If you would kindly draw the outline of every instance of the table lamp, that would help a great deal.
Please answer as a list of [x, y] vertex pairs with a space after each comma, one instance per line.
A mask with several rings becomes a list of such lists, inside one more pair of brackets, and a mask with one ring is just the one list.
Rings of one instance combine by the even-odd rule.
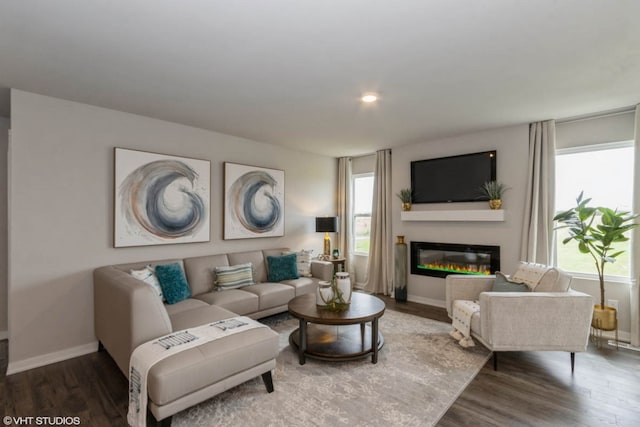
[[330, 232], [337, 232], [338, 226], [338, 217], [316, 217], [316, 232], [324, 232], [325, 234], [324, 238], [323, 257], [325, 259], [330, 259], [331, 249], [331, 241], [329, 235]]

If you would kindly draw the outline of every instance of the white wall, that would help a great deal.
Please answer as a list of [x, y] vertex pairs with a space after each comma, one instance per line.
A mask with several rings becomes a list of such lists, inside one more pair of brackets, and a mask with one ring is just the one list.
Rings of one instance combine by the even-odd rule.
[[0, 339], [6, 339], [8, 326], [7, 321], [7, 260], [8, 256], [7, 251], [7, 161], [8, 139], [8, 131], [10, 126], [10, 122], [8, 118], [0, 117]]
[[[528, 125], [520, 125], [405, 146], [393, 149], [392, 159], [393, 189], [394, 195], [401, 189], [410, 187], [410, 161], [497, 149], [497, 179], [510, 187], [503, 198], [503, 208], [505, 212], [505, 222], [404, 222], [400, 220], [401, 202], [396, 199], [393, 208], [393, 225], [394, 235], [404, 235], [408, 245], [412, 241], [429, 241], [434, 242], [497, 245], [501, 247], [501, 270], [509, 273], [515, 270], [519, 257], [524, 206], [528, 149]], [[445, 301], [445, 279], [409, 274], [408, 287], [408, 300], [444, 307]], [[434, 204], [414, 204], [411, 210], [488, 209], [487, 202], [468, 203]]]
[[[92, 351], [95, 347], [93, 312], [92, 270], [98, 266], [141, 260], [191, 256], [283, 246], [321, 251], [323, 235], [314, 232], [314, 216], [335, 211], [337, 163], [334, 158], [318, 156], [172, 123], [19, 91], [12, 89], [11, 100], [10, 195], [9, 326], [9, 372], [15, 372]], [[211, 242], [205, 243], [113, 249], [112, 245], [113, 225], [113, 147], [122, 147], [211, 160]], [[285, 170], [285, 237], [222, 241], [223, 163], [226, 161], [255, 165]]]

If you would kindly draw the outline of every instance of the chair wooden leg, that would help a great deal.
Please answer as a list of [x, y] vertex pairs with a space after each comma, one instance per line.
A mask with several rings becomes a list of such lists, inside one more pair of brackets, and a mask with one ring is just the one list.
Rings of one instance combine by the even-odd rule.
[[498, 357], [498, 353], [494, 351], [493, 356], [493, 367], [494, 371], [497, 371]]
[[571, 352], [570, 354], [571, 364], [571, 371], [572, 375], [574, 373], [575, 363], [575, 352]]
[[269, 371], [262, 374], [262, 378], [268, 392], [269, 393], [273, 392], [274, 390], [271, 371]]

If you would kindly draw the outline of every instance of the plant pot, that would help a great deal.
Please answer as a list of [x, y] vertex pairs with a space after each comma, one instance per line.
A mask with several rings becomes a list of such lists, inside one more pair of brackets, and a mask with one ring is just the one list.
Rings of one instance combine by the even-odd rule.
[[402, 211], [410, 211], [411, 209], [412, 204], [411, 203], [403, 202], [402, 205]]
[[600, 304], [594, 305], [594, 310], [592, 322], [591, 326], [599, 330], [608, 331], [612, 331], [617, 329], [617, 312], [615, 308], [607, 306], [601, 307]]
[[497, 210], [501, 208], [502, 204], [502, 200], [500, 199], [493, 199], [489, 200], [489, 205], [490, 209], [495, 210]]

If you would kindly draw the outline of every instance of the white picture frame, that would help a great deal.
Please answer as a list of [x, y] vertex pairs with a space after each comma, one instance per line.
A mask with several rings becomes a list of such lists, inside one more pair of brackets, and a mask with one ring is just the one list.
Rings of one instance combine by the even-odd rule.
[[210, 187], [211, 161], [115, 147], [114, 152], [114, 248], [185, 243], [206, 242], [210, 241]]
[[283, 170], [225, 162], [224, 167], [224, 240], [284, 236], [285, 224], [285, 175]]

